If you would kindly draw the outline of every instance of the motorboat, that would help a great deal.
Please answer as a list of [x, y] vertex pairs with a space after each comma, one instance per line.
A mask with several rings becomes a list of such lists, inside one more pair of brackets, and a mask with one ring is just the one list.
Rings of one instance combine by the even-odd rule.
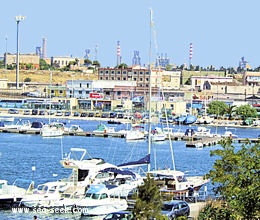
[[147, 159], [137, 161], [131, 161], [131, 162], [118, 165], [114, 165], [110, 163], [106, 162], [101, 158], [94, 158], [90, 157], [86, 160], [84, 155], [88, 154], [86, 150], [81, 148], [71, 148], [71, 151], [66, 158], [62, 159], [60, 162], [64, 168], [72, 169], [71, 175], [66, 179], [62, 180], [70, 183], [75, 186], [82, 186], [87, 187], [91, 184], [104, 184], [108, 186], [112, 189], [113, 188], [110, 192], [117, 196], [122, 197], [126, 197], [129, 192], [135, 188], [143, 183], [143, 179], [140, 174], [131, 171], [129, 168], [134, 165], [146, 164]]
[[167, 137], [167, 136], [160, 127], [156, 127], [153, 131], [152, 129], [151, 140], [151, 141], [155, 142], [160, 141], [164, 141]]
[[33, 188], [33, 183], [31, 180], [27, 189], [17, 186], [21, 183], [29, 182], [21, 179], [17, 179], [12, 185], [9, 185], [7, 180], [0, 180], [0, 207], [3, 208], [8, 208], [12, 206], [16, 203], [22, 200], [26, 194], [30, 193]]
[[68, 130], [69, 133], [77, 133], [84, 132], [84, 130], [78, 125], [71, 125]]
[[128, 131], [126, 133], [125, 137], [127, 141], [138, 140], [143, 140], [145, 138], [145, 134], [144, 127], [139, 125], [132, 125], [132, 128]]
[[221, 137], [226, 138], [232, 138], [230, 139], [234, 138], [238, 138], [239, 137], [230, 130], [229, 131], [227, 127], [226, 130], [222, 136], [221, 134]]
[[211, 124], [214, 120], [215, 119], [209, 116], [205, 116], [207, 115], [203, 116], [197, 119], [196, 124]]
[[49, 182], [42, 184], [38, 185], [38, 187], [32, 192], [34, 193], [25, 196], [21, 199], [20, 204], [21, 206], [25, 206], [29, 208], [33, 208], [42, 207], [48, 208], [55, 207], [57, 202], [58, 201], [62, 198], [61, 195], [68, 187], [70, 183], [57, 181], [55, 182]]
[[81, 200], [79, 200], [76, 204], [82, 211], [82, 215], [89, 216], [97, 216], [109, 214], [109, 213], [119, 211], [123, 211], [127, 209], [128, 207], [127, 200], [116, 197], [111, 196], [111, 194], [110, 190], [106, 185], [102, 184], [92, 184], [87, 191], [85, 196], [86, 197]]
[[163, 169], [165, 170], [156, 170], [148, 172], [152, 175], [152, 176], [156, 182], [160, 189], [161, 193], [167, 193], [171, 192], [177, 194], [186, 193], [191, 187], [195, 190], [193, 191], [198, 191], [202, 186], [209, 182], [209, 179], [204, 179], [204, 177], [202, 176], [191, 176], [187, 177], [182, 171], [167, 169]]
[[31, 127], [27, 130], [32, 131], [39, 132], [40, 133], [43, 126], [44, 126], [43, 122], [35, 121], [34, 120], [31, 124]]
[[197, 120], [197, 116], [192, 115], [188, 114], [190, 115], [187, 115], [183, 122], [183, 124], [188, 125], [195, 123]]
[[199, 126], [195, 132], [195, 136], [198, 137], [213, 137], [213, 134], [211, 134], [211, 129], [206, 127]]
[[116, 133], [115, 128], [116, 127], [109, 127], [104, 124], [102, 124], [102, 123], [98, 125], [97, 129], [93, 130], [92, 133], [97, 136], [102, 135], [102, 136], [105, 135], [111, 135], [115, 133]]
[[56, 122], [52, 122], [54, 123], [47, 124], [42, 127], [41, 132], [41, 136], [44, 137], [58, 137], [63, 135], [64, 133], [65, 125], [62, 123]]
[[29, 120], [24, 120], [20, 119], [15, 123], [7, 124], [5, 125], [5, 129], [14, 131], [18, 131], [20, 132], [28, 130], [31, 126], [31, 124]]

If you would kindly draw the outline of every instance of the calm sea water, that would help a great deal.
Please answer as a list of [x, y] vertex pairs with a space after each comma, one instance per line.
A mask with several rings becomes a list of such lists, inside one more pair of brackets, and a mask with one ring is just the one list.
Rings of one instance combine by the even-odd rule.
[[[62, 158], [62, 154], [68, 153], [72, 147], [83, 148], [87, 150], [88, 154], [94, 157], [99, 157], [104, 159], [108, 162], [115, 164], [120, 164], [129, 161], [139, 159], [147, 154], [148, 150], [147, 141], [127, 142], [122, 138], [109, 138], [77, 136], [65, 136], [61, 138], [44, 138], [39, 135], [16, 134], [6, 133], [0, 133], [1, 142], [0, 143], [0, 158], [1, 162], [0, 167], [0, 179], [5, 179], [11, 184], [17, 179], [34, 180], [37, 185], [49, 181], [53, 181], [67, 177], [71, 171], [63, 168], [59, 162]], [[198, 150], [194, 148], [186, 148], [184, 141], [172, 141], [176, 169], [187, 173], [187, 175], [203, 175], [211, 169], [216, 158], [210, 156], [210, 151], [219, 148], [219, 145], [204, 148], [203, 150]], [[151, 169], [158, 168], [172, 167], [172, 160], [169, 141], [158, 143], [153, 143], [151, 150]], [[34, 213], [24, 214], [16, 214], [3, 209], [0, 213], [0, 219], [33, 219]], [[100, 122], [96, 121], [76, 120], [72, 121], [65, 121], [67, 125], [76, 124], [80, 125], [85, 131], [91, 131], [96, 128]], [[255, 128], [236, 128], [233, 132], [240, 137], [254, 138], [258, 136], [259, 130]], [[83, 217], [69, 215], [71, 216], [61, 215], [47, 215], [37, 213], [39, 219], [83, 219]], [[212, 127], [210, 131], [222, 134], [226, 131], [224, 127], [217, 128]], [[124, 129], [127, 125], [117, 125], [116, 130]], [[175, 129], [179, 128], [186, 130], [187, 126], [175, 127]], [[32, 167], [36, 167], [35, 171], [32, 171]], [[209, 190], [213, 187], [209, 185]]]

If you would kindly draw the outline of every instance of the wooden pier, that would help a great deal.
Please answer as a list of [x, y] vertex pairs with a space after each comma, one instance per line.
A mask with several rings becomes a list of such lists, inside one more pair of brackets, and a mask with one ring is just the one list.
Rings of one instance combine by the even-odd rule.
[[[76, 132], [71, 132], [65, 131], [63, 135], [78, 136], [95, 137], [103, 137], [105, 138], [110, 137], [123, 138], [125, 137], [124, 134], [116, 132], [106, 133], [95, 133], [90, 131]], [[24, 130], [14, 129], [3, 128], [5, 127], [1, 128], [0, 127], [0, 132], [7, 133], [11, 133], [28, 134], [32, 134], [39, 135], [40, 133], [40, 131], [31, 130], [27, 130], [23, 129]]]
[[186, 141], [186, 147], [195, 148], [199, 148], [208, 146], [212, 146], [218, 144], [221, 139], [222, 141], [222, 138], [220, 137], [202, 137], [202, 138], [194, 140], [193, 138], [188, 138], [190, 139]]

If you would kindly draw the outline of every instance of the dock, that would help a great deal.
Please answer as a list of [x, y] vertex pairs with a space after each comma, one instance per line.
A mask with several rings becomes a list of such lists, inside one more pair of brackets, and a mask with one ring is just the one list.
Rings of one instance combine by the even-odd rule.
[[[63, 135], [76, 136], [96, 137], [102, 137], [106, 138], [108, 137], [123, 138], [125, 137], [124, 134], [118, 132], [102, 133], [97, 133], [89, 131], [77, 132], [71, 132], [65, 131], [63, 134]], [[24, 130], [14, 129], [10, 129], [2, 127], [1, 129], [0, 127], [0, 132], [5, 133], [12, 133], [27, 134], [31, 134], [39, 135], [40, 133], [40, 131], [30, 130], [22, 129]]]
[[219, 142], [219, 141], [223, 139], [222, 137], [202, 137], [202, 138], [194, 140], [191, 137], [190, 139], [186, 141], [186, 147], [193, 148], [200, 148], [208, 146], [213, 146], [218, 144]]

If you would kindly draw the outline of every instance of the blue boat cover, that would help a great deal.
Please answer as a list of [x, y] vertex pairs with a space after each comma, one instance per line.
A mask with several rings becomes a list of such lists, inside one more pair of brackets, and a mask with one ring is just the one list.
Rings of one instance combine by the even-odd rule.
[[136, 161], [133, 161], [125, 163], [118, 165], [118, 167], [129, 166], [140, 165], [149, 164], [150, 162], [150, 154], [147, 155], [143, 158], [140, 159]]

